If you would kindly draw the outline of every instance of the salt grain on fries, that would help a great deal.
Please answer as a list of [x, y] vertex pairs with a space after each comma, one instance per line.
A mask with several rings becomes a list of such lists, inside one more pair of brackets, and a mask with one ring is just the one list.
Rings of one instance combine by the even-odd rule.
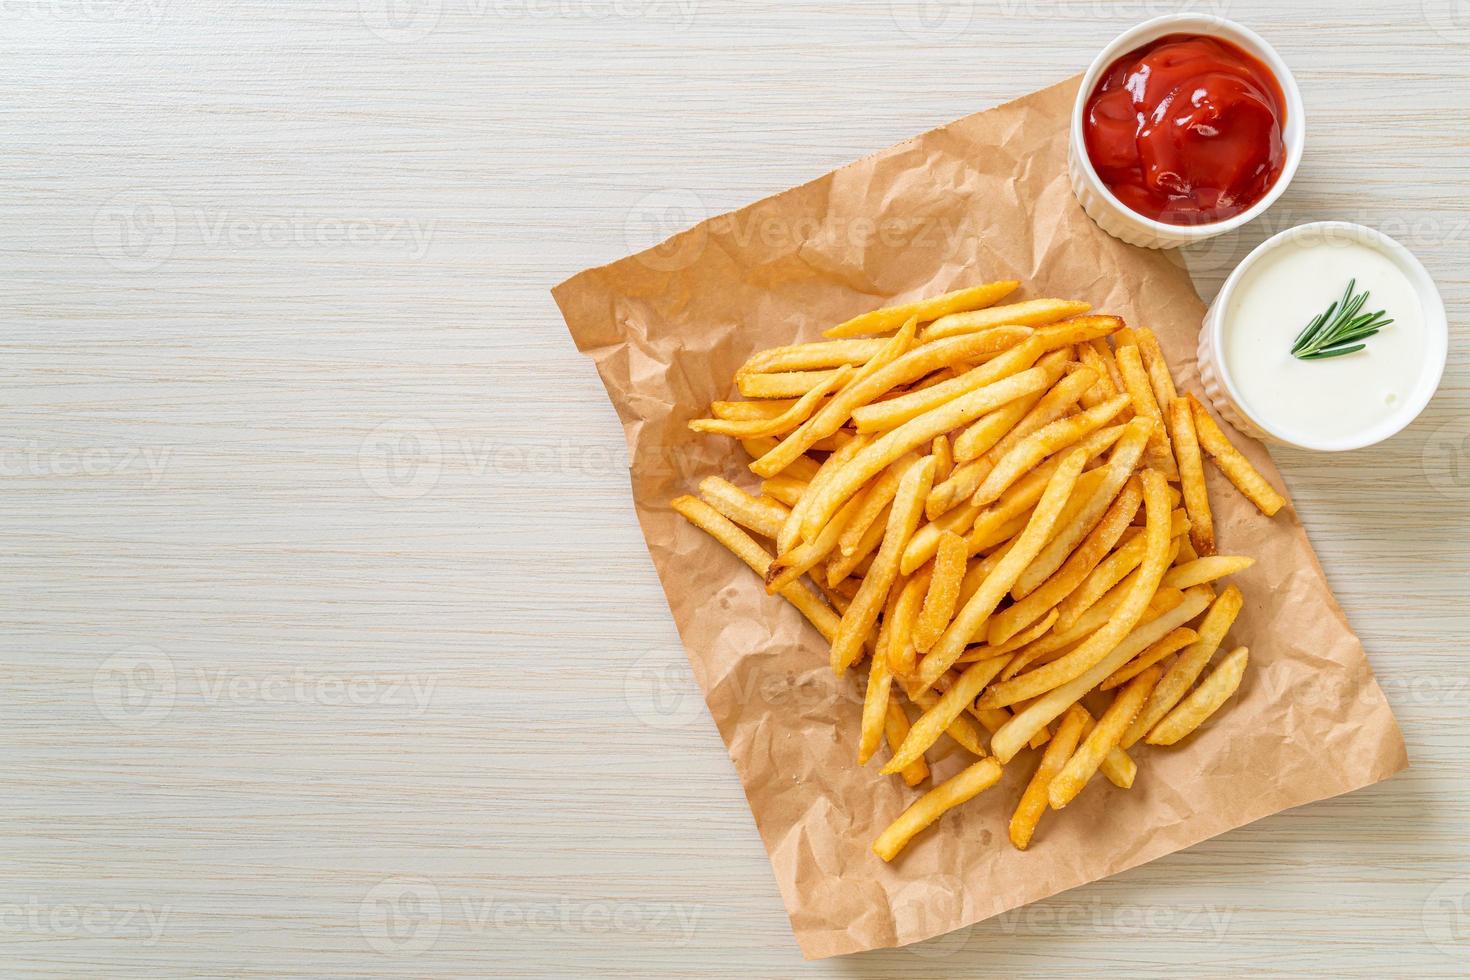
[[[831, 644], [830, 665], [838, 675], [869, 660], [854, 755], [864, 766], [886, 742], [890, 755], [880, 770], [915, 788], [929, 778], [929, 754], [962, 751], [976, 760], [916, 799], [873, 843], [874, 853], [889, 862], [922, 830], [1000, 780], [1006, 767], [1026, 748], [1043, 750], [1010, 820], [1009, 839], [1020, 850], [1031, 846], [1043, 813], [1069, 804], [1099, 771], [1120, 791], [1132, 787], [1139, 767], [1125, 749], [1176, 744], [1221, 710], [1242, 683], [1249, 655], [1238, 647], [1205, 674], [1245, 601], [1234, 584], [1216, 595], [1210, 584], [1251, 567], [1249, 556], [1216, 555], [1215, 528], [1201, 463], [1206, 456], [1269, 518], [1286, 502], [1235, 448], [1193, 394], [1179, 395], [1155, 335], [1075, 301], [1039, 298], [995, 306], [1020, 284], [1005, 280], [864, 314], [826, 331], [827, 340], [757, 351], [736, 371], [735, 386], [747, 400], [715, 402], [691, 430], [738, 439], [761, 486], [758, 495], [716, 475], [700, 482], [700, 496], [675, 499], [672, 509], [723, 544], [806, 617]], [[1096, 720], [1080, 702], [1085, 697], [1112, 700]], [[922, 713], [912, 722], [905, 701]]]

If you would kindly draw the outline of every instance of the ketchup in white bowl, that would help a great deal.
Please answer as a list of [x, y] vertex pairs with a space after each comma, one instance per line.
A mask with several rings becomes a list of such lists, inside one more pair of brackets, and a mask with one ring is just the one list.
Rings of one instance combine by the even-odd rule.
[[1262, 243], [1230, 276], [1206, 316], [1200, 342], [1200, 370], [1209, 397], [1236, 427], [1268, 440], [1309, 449], [1336, 450], [1359, 448], [1395, 434], [1418, 415], [1438, 385], [1446, 361], [1447, 327], [1442, 301], [1427, 272], [1402, 245], [1374, 230], [1344, 222], [1321, 222], [1292, 229]]

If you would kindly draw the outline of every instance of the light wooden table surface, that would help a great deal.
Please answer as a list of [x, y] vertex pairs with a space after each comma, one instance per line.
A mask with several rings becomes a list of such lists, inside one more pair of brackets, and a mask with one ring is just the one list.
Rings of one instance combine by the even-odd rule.
[[[1470, 971], [1470, 671], [1465, 654], [1470, 553], [1470, 357], [1454, 343], [1443, 388], [1421, 421], [1388, 444], [1346, 457], [1278, 456], [1326, 568], [1400, 716], [1414, 768], [1383, 785], [1266, 820], [1178, 855], [913, 949], [802, 964], [737, 780], [694, 686], [629, 504], [621, 432], [590, 364], [575, 352], [547, 292], [557, 280], [934, 126], [1077, 72], [1111, 36], [1168, 3], [827, 3], [690, 0], [11, 0], [0, 4], [0, 257], [3, 555], [0, 559], [0, 975], [962, 976], [1295, 974], [1449, 976]], [[1356, 4], [1233, 1], [1204, 6], [1260, 29], [1298, 71], [1310, 117], [1307, 158], [1288, 195], [1267, 219], [1189, 256], [1205, 295], [1267, 233], [1311, 218], [1350, 217], [1393, 233], [1419, 254], [1442, 285], [1457, 341], [1470, 303], [1470, 12], [1451, 0]]]

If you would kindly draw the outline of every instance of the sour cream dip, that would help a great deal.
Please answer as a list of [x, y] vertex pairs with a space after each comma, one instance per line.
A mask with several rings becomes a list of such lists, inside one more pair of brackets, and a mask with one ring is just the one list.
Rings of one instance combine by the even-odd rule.
[[[1231, 275], [1207, 314], [1200, 342], [1200, 367], [1207, 394], [1231, 423], [1255, 436], [1297, 447], [1333, 451], [1360, 448], [1395, 434], [1420, 413], [1439, 383], [1446, 360], [1447, 329], [1442, 301], [1427, 272], [1402, 245], [1372, 229], [1344, 222], [1321, 222], [1292, 229], [1263, 242]], [[1293, 353], [1294, 343], [1311, 322], [1341, 301], [1350, 284], [1353, 296], [1367, 292], [1359, 313], [1381, 312], [1389, 321], [1374, 334], [1352, 343], [1362, 348], [1342, 355], [1306, 359]]]

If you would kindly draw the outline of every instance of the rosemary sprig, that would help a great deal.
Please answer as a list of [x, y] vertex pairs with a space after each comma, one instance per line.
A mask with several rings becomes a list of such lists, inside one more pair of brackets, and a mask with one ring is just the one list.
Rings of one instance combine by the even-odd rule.
[[1322, 313], [1312, 319], [1296, 338], [1291, 349], [1293, 355], [1302, 360], [1324, 359], [1349, 354], [1363, 349], [1367, 345], [1359, 342], [1378, 333], [1381, 328], [1394, 322], [1382, 310], [1372, 313], [1359, 313], [1369, 296], [1368, 290], [1354, 297], [1355, 278], [1349, 282], [1342, 298], [1332, 304]]

